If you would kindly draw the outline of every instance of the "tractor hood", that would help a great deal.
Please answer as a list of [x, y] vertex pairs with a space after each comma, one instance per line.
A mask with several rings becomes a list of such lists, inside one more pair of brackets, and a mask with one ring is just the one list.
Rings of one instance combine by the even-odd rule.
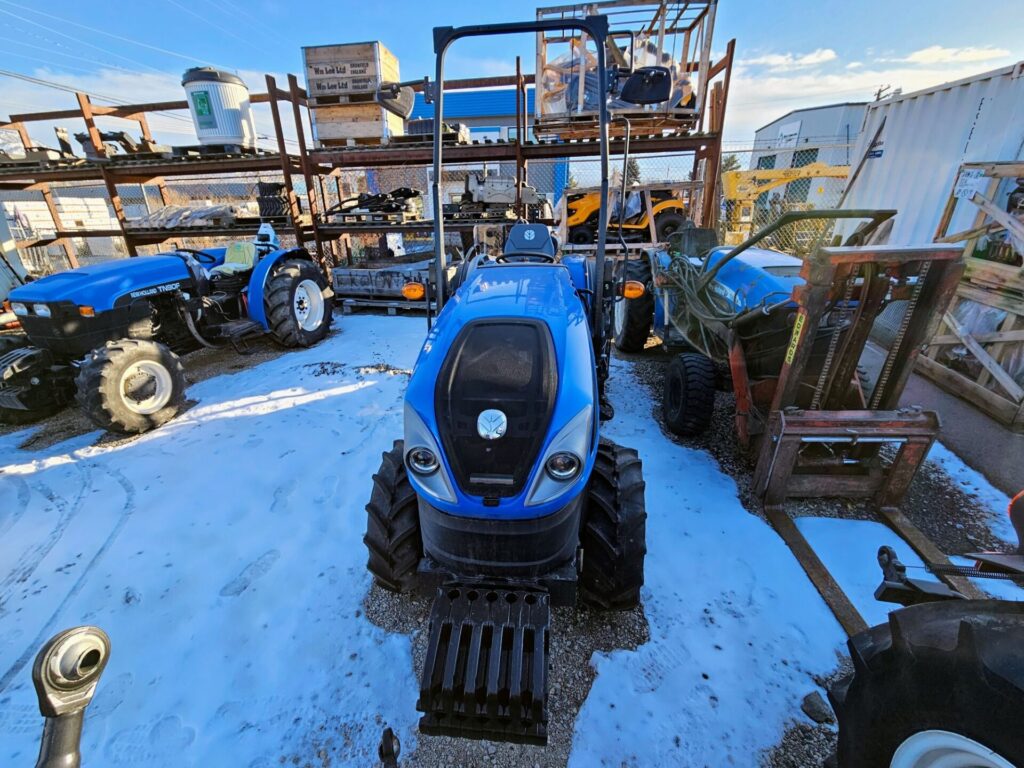
[[[716, 276], [713, 285], [715, 292], [732, 303], [738, 311], [754, 308], [762, 304], [773, 304], [781, 301], [791, 294], [794, 287], [804, 284], [804, 280], [799, 275], [803, 263], [801, 259], [771, 249], [749, 248], [724, 266]], [[719, 246], [708, 254], [709, 268], [715, 265], [732, 248]]]
[[158, 255], [113, 260], [51, 275], [22, 286], [11, 292], [9, 300], [28, 304], [37, 303], [68, 302], [94, 307], [97, 313], [108, 310], [131, 299], [175, 290], [192, 277], [184, 260], [178, 256]]
[[[410, 465], [409, 478], [420, 496], [445, 513], [467, 517], [508, 519], [538, 517], [558, 511], [576, 498], [583, 489], [595, 458], [597, 422], [597, 381], [592, 343], [586, 312], [565, 266], [558, 264], [505, 264], [478, 267], [447, 303], [427, 337], [406, 394], [405, 452], [424, 446], [438, 456], [440, 466], [432, 474], [418, 474]], [[554, 482], [543, 466], [552, 453], [566, 451], [580, 458], [579, 472], [569, 480]]]

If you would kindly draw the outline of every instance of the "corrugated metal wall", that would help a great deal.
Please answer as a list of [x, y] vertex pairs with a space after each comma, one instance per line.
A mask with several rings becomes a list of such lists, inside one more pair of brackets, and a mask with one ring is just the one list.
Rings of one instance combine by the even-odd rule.
[[[878, 144], [872, 150], [881, 156], [869, 158], [843, 204], [845, 208], [893, 208], [899, 210], [889, 242], [895, 245], [930, 243], [961, 163], [969, 161], [1010, 161], [1024, 158], [1024, 61], [1016, 65], [922, 91], [899, 96], [869, 105], [853, 156], [855, 164], [864, 156], [884, 117], [886, 121]], [[948, 231], [953, 232], [970, 228], [974, 217], [973, 206], [960, 205]]]

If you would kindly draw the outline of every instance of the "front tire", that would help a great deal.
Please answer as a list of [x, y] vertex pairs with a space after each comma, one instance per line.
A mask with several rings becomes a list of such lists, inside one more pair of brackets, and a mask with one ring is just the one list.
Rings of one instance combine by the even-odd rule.
[[623, 280], [642, 282], [647, 289], [641, 297], [634, 299], [615, 297], [613, 311], [613, 338], [616, 348], [622, 352], [633, 353], [642, 352], [650, 335], [655, 307], [655, 301], [651, 289], [653, 281], [651, 266], [646, 257], [624, 261]]
[[644, 562], [646, 551], [646, 518], [642, 464], [636, 451], [602, 439], [598, 448], [597, 459], [585, 500], [584, 517], [581, 532], [583, 564], [579, 582], [580, 598], [586, 605], [605, 610], [630, 610], [640, 603], [640, 589], [644, 582]]
[[94, 424], [110, 431], [131, 434], [146, 432], [165, 423], [178, 414], [184, 401], [186, 382], [180, 359], [166, 346], [157, 342], [132, 339], [124, 339], [110, 342], [90, 353], [82, 363], [75, 381], [77, 402], [84, 413]]
[[571, 228], [568, 235], [569, 243], [575, 245], [589, 245], [594, 243], [596, 234], [595, 229], [589, 225], [585, 224]]
[[311, 262], [300, 259], [290, 259], [281, 263], [275, 270], [266, 287], [265, 312], [273, 336], [283, 347], [312, 347], [327, 335], [332, 321], [333, 309], [326, 281], [320, 270]]
[[368, 515], [366, 532], [363, 539], [369, 554], [367, 567], [378, 585], [392, 592], [403, 592], [412, 589], [423, 550], [416, 494], [409, 482], [404, 461], [404, 441], [395, 441], [391, 450], [383, 454], [380, 469], [373, 476], [373, 491], [366, 509]]
[[839, 723], [838, 768], [927, 768], [936, 764], [953, 768], [1011, 768], [1024, 766], [1024, 732], [1019, 721], [1024, 702], [1024, 603], [1004, 601], [952, 601], [925, 604], [894, 611], [887, 625], [877, 626], [850, 639], [849, 645], [855, 672], [835, 685], [828, 693]]
[[670, 431], [677, 435], [687, 437], [700, 435], [708, 429], [712, 420], [716, 385], [716, 371], [713, 360], [699, 353], [687, 352], [678, 355], [670, 361], [665, 375], [662, 406], [664, 420]]

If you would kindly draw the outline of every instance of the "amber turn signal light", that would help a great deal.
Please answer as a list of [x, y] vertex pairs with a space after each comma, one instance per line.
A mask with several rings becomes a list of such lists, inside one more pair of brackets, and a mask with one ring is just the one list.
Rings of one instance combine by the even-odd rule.
[[95, 317], [95, 309], [90, 306], [80, 306], [78, 311], [81, 317]]
[[637, 299], [644, 295], [646, 289], [642, 282], [632, 280], [628, 280], [623, 285], [622, 292], [622, 296], [627, 299]]
[[421, 300], [425, 295], [425, 289], [424, 285], [416, 282], [409, 282], [404, 285], [402, 289], [402, 295], [409, 300]]

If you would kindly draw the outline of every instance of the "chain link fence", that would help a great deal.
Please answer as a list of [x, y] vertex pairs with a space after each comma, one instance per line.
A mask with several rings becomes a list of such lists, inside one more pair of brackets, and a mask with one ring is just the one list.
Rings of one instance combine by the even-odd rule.
[[[721, 243], [737, 245], [775, 222], [785, 213], [838, 208], [845, 189], [849, 170], [846, 160], [852, 150], [850, 144], [830, 144], [817, 147], [802, 147], [798, 149], [756, 148], [727, 149], [723, 152], [718, 236]], [[834, 220], [810, 220], [790, 224], [770, 235], [762, 245], [798, 256], [806, 255], [819, 243], [831, 240]]]

